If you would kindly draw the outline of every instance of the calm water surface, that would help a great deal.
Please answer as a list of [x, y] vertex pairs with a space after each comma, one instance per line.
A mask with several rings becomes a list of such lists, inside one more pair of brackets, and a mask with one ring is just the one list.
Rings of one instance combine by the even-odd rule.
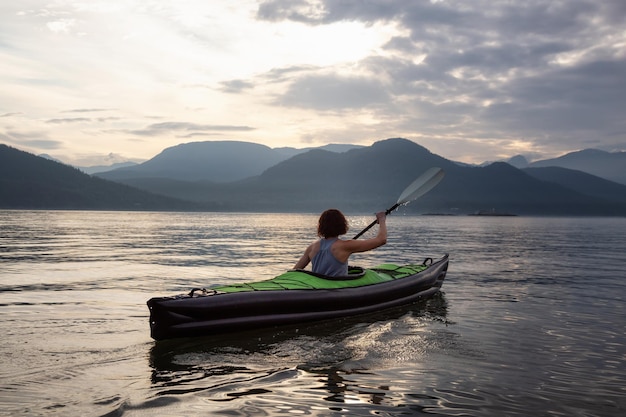
[[[437, 217], [392, 215], [389, 219], [390, 238], [386, 247], [354, 257], [351, 263], [367, 267], [384, 262], [413, 262], [450, 253], [451, 263], [441, 296], [424, 303], [363, 317], [305, 326], [155, 343], [149, 336], [147, 298], [186, 292], [195, 287], [270, 278], [291, 267], [314, 236], [317, 215], [171, 213], [0, 211], [0, 415], [57, 416], [186, 416], [203, 415], [246, 416], [357, 416], [443, 415], [452, 416], [626, 416], [626, 218]], [[350, 217], [353, 233], [368, 225], [372, 217]]]

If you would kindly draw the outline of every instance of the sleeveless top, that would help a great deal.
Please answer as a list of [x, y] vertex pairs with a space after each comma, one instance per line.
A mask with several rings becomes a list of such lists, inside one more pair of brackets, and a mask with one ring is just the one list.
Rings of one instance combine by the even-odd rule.
[[312, 258], [312, 271], [320, 274], [332, 276], [341, 276], [348, 275], [348, 262], [343, 263], [335, 258], [331, 251], [331, 247], [334, 242], [338, 240], [338, 238], [327, 239], [323, 238], [320, 241], [320, 248], [316, 255]]

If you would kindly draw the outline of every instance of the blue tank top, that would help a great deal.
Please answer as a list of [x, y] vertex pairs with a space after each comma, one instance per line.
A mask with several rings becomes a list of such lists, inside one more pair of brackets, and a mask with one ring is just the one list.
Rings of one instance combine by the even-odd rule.
[[341, 276], [348, 275], [348, 262], [343, 263], [336, 259], [330, 250], [333, 243], [339, 239], [335, 238], [329, 239], [322, 238], [320, 241], [320, 248], [316, 255], [312, 258], [312, 271], [320, 274], [332, 276]]

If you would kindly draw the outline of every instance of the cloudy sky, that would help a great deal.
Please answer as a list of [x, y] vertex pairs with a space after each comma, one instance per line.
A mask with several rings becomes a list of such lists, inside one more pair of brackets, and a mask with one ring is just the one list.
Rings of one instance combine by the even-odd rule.
[[481, 162], [522, 154], [531, 159], [542, 159], [581, 149], [626, 150], [626, 1], [620, 0], [212, 0], [15, 0], [0, 3], [0, 142], [37, 154], [46, 153], [72, 164], [91, 165], [132, 158], [149, 159], [167, 147], [191, 141], [240, 140], [278, 146], [306, 147], [335, 143], [369, 144], [388, 137], [406, 137], [447, 158], [467, 162]]

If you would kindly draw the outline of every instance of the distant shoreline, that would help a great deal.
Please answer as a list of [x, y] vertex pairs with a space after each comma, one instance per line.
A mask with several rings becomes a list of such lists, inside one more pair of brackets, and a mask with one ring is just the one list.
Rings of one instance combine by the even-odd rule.
[[519, 216], [516, 214], [505, 212], [500, 212], [493, 210], [489, 211], [485, 210], [482, 210], [468, 215], [473, 216], [499, 216], [503, 217], [512, 216]]

